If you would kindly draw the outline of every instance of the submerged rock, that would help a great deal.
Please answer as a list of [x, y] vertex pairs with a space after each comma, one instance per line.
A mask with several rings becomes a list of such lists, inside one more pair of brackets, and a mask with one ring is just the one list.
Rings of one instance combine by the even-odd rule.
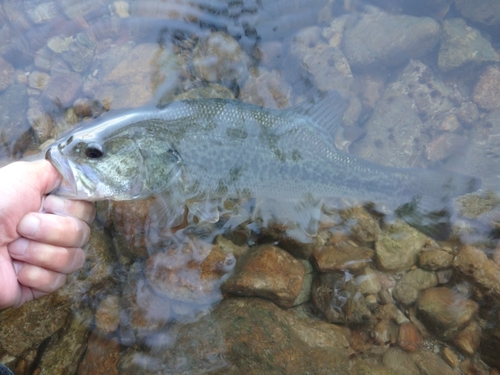
[[431, 18], [402, 15], [392, 15], [382, 12], [374, 12], [369, 14], [364, 14], [357, 18], [352, 18], [346, 25], [344, 36], [344, 53], [352, 68], [356, 70], [370, 70], [376, 68], [384, 68], [403, 64], [409, 60], [424, 56], [434, 48], [439, 41], [440, 33], [440, 25]]
[[431, 330], [439, 336], [447, 340], [454, 338], [460, 330], [472, 321], [476, 314], [479, 308], [477, 303], [469, 299], [465, 299], [450, 289], [441, 287], [426, 290], [418, 300], [417, 311], [419, 318], [425, 323], [427, 328]]
[[483, 109], [490, 111], [495, 110], [500, 108], [500, 66], [487, 66], [479, 78], [473, 90], [473, 99], [476, 104]]
[[474, 22], [480, 23], [484, 25], [491, 26], [495, 26], [500, 24], [500, 1], [496, 0], [456, 0], [455, 3], [456, 7], [465, 18], [469, 19]]
[[287, 252], [277, 247], [269, 245], [263, 245], [249, 250], [238, 259], [234, 273], [222, 284], [221, 288], [223, 293], [227, 293], [239, 296], [255, 296], [269, 299], [281, 307], [288, 308], [292, 307], [301, 290], [305, 275], [305, 268], [303, 264], [294, 258]]
[[418, 256], [427, 240], [427, 237], [415, 229], [403, 222], [397, 221], [381, 234], [375, 245], [376, 259], [376, 263], [382, 270], [392, 272], [398, 272], [409, 268], [415, 264]]
[[498, 62], [500, 58], [488, 41], [482, 37], [479, 31], [467, 25], [463, 19], [456, 18], [443, 21], [443, 33], [438, 58], [438, 65], [441, 70], [445, 72], [471, 64], [477, 65], [485, 63], [491, 63]]

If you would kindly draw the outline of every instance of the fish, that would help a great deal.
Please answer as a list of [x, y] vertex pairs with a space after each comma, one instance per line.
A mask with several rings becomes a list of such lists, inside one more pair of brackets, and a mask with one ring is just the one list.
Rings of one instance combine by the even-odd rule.
[[224, 204], [227, 200], [254, 200], [252, 214], [261, 217], [263, 223], [282, 222], [290, 224], [289, 236], [299, 236], [303, 241], [316, 236], [324, 206], [337, 199], [349, 199], [382, 207], [381, 212], [391, 211], [418, 229], [436, 239], [443, 239], [449, 235], [453, 198], [479, 190], [481, 183], [479, 178], [442, 170], [388, 167], [356, 157], [336, 148], [333, 142], [348, 104], [336, 90], [319, 94], [313, 99], [284, 110], [270, 109], [239, 101], [220, 99], [195, 99], [174, 101], [160, 106], [150, 106], [124, 111], [110, 111], [96, 119], [86, 122], [63, 136], [47, 149], [46, 158], [60, 171], [64, 181], [54, 193], [71, 199], [96, 200], [130, 200], [162, 196], [169, 225], [180, 222], [186, 206], [191, 217], [203, 222], [216, 223], [227, 210]]

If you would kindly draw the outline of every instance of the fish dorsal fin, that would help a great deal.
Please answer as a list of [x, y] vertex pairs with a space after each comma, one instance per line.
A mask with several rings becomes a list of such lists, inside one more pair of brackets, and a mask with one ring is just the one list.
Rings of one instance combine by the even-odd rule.
[[322, 92], [313, 99], [304, 101], [287, 110], [294, 114], [299, 114], [308, 117], [313, 120], [311, 124], [315, 129], [317, 131], [326, 136], [333, 142], [336, 132], [342, 123], [344, 113], [349, 105], [347, 103], [342, 97], [338, 91], [330, 91], [326, 92]]

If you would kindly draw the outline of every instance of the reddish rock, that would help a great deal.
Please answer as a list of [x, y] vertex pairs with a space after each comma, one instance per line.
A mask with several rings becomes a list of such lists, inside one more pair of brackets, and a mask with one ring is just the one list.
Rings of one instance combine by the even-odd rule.
[[228, 293], [240, 296], [255, 296], [270, 299], [278, 305], [287, 308], [292, 307], [295, 300], [301, 291], [306, 271], [304, 265], [287, 252], [277, 247], [270, 245], [264, 245], [250, 249], [246, 254], [241, 256], [238, 260], [235, 271], [223, 284], [221, 288], [224, 293]]
[[418, 329], [414, 324], [410, 322], [405, 322], [407, 323], [403, 323], [399, 326], [398, 337], [397, 341], [399, 346], [403, 349], [410, 352], [415, 352], [420, 349], [423, 345], [423, 339]]
[[86, 352], [84, 357], [78, 368], [77, 375], [118, 375], [118, 362], [120, 358], [120, 346], [119, 341], [105, 338], [94, 332], [89, 338]]
[[489, 111], [500, 108], [500, 66], [488, 66], [484, 70], [474, 88], [472, 97], [475, 103], [481, 108]]

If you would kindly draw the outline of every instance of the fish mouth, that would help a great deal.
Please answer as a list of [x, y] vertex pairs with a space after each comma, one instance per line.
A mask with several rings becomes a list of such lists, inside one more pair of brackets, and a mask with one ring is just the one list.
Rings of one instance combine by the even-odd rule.
[[54, 190], [50, 193], [63, 197], [77, 199], [77, 184], [76, 179], [71, 166], [68, 160], [62, 156], [60, 152], [57, 148], [57, 146], [52, 146], [46, 151], [45, 158], [47, 161], [51, 162], [61, 175], [62, 177], [62, 181], [60, 185]]

